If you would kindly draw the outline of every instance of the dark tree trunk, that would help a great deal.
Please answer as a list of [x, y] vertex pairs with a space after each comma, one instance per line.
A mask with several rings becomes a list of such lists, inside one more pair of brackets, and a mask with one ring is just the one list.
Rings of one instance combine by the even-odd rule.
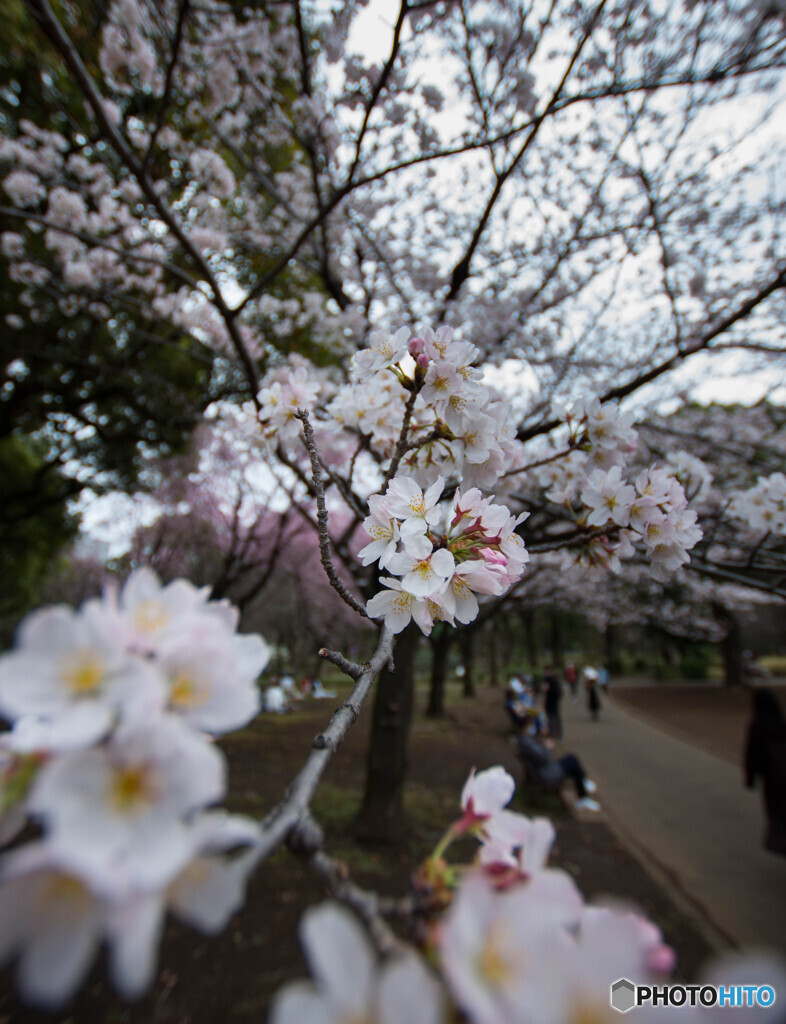
[[534, 615], [533, 611], [529, 610], [522, 613], [522, 620], [524, 627], [528, 658], [530, 666], [533, 671], [536, 669], [539, 659], [539, 652], [535, 630]]
[[413, 676], [415, 654], [420, 633], [414, 622], [399, 635], [395, 650], [395, 668], [393, 672], [382, 672], [377, 683], [367, 761], [365, 792], [356, 828], [358, 837], [369, 841], [380, 842], [390, 840], [401, 828], [403, 816], [403, 792], [406, 770], [407, 743], [413, 708], [414, 681]]
[[551, 614], [551, 661], [556, 666], [562, 666], [564, 662], [563, 648], [564, 634], [563, 624], [558, 612], [554, 611]]
[[447, 670], [449, 649], [453, 634], [446, 626], [440, 626], [432, 633], [431, 646], [432, 659], [431, 668], [431, 680], [428, 706], [426, 714], [430, 717], [442, 717], [445, 712], [445, 685]]
[[741, 631], [737, 619], [725, 607], [716, 604], [712, 607], [716, 618], [724, 625], [726, 632], [724, 637], [720, 644], [724, 665], [724, 681], [726, 687], [739, 687], [744, 685], [745, 681], [744, 663]]
[[606, 627], [605, 632], [605, 659], [607, 670], [612, 664], [616, 664], [617, 660], [617, 632], [613, 624], [609, 623]]
[[464, 668], [463, 691], [463, 696], [467, 698], [471, 698], [475, 696], [475, 689], [473, 672], [474, 640], [474, 630], [465, 628], [459, 632], [459, 641], [461, 646], [462, 662]]

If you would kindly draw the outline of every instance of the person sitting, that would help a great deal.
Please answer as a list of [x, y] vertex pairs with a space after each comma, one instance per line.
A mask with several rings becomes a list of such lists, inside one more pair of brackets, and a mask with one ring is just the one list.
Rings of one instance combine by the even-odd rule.
[[595, 793], [597, 788], [594, 782], [588, 778], [582, 764], [574, 754], [569, 753], [556, 760], [553, 755], [551, 748], [552, 741], [542, 735], [541, 729], [524, 726], [517, 739], [517, 752], [524, 764], [528, 779], [547, 789], [558, 789], [565, 779], [571, 779], [575, 786], [577, 797], [576, 807], [596, 812], [601, 806], [587, 794]]
[[336, 691], [329, 691], [324, 689], [320, 680], [318, 679], [313, 680], [311, 695], [314, 699], [331, 699], [336, 697]]
[[281, 685], [270, 685], [262, 692], [262, 710], [269, 713], [284, 714], [289, 710], [289, 704], [287, 694]]

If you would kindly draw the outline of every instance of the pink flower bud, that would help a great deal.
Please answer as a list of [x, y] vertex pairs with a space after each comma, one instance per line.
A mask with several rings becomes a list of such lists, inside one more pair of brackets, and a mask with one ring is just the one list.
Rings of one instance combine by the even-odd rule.
[[503, 553], [486, 548], [482, 550], [482, 559], [488, 564], [494, 564], [504, 566], [507, 564], [507, 559]]
[[425, 343], [424, 339], [418, 337], [414, 337], [410, 341], [408, 346], [410, 355], [414, 358], [416, 358], [424, 351]]
[[647, 959], [647, 966], [656, 973], [662, 975], [669, 975], [673, 970], [676, 963], [676, 954], [669, 946], [662, 944], [651, 951]]
[[416, 362], [418, 367], [425, 370], [429, 366], [430, 360], [428, 356], [424, 353], [417, 356]]

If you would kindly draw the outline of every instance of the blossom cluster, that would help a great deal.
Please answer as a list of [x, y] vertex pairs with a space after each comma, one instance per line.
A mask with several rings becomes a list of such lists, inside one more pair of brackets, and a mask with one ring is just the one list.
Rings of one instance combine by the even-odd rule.
[[584, 505], [591, 510], [587, 520], [587, 525], [601, 527], [611, 524], [622, 527], [617, 544], [606, 542], [602, 549], [609, 557], [609, 567], [619, 569], [619, 558], [634, 554], [633, 541], [639, 538], [643, 543], [653, 578], [663, 581], [690, 559], [687, 553], [701, 538], [703, 531], [696, 525], [697, 517], [695, 510], [689, 509], [684, 490], [679, 480], [662, 469], [646, 469], [635, 478], [635, 486], [626, 482], [619, 466], [614, 466], [608, 472], [598, 469], [591, 473], [581, 496]]
[[[76, 991], [102, 941], [108, 943], [112, 976], [120, 992], [130, 999], [144, 992], [154, 976], [159, 938], [167, 910], [206, 933], [218, 932], [242, 903], [246, 877], [255, 863], [259, 827], [251, 820], [208, 808], [225, 797], [226, 760], [211, 738], [244, 725], [260, 710], [256, 679], [268, 661], [269, 651], [260, 636], [236, 634], [238, 611], [182, 579], [162, 586], [151, 570], [134, 571], [124, 585], [75, 609], [60, 605], [35, 611], [20, 625], [14, 650], [0, 657], [0, 714], [13, 728], [0, 734], [0, 842], [9, 843], [29, 822], [40, 827], [40, 837], [18, 843], [0, 859], [0, 962], [17, 956], [19, 989], [26, 998], [45, 1006], [57, 1005]], [[243, 846], [240, 856], [227, 855]]]
[[427, 636], [436, 621], [467, 623], [476, 618], [479, 608], [476, 594], [500, 595], [520, 578], [529, 556], [515, 528], [528, 514], [513, 517], [507, 508], [483, 497], [477, 488], [457, 492], [445, 507], [439, 503], [445, 481], [440, 477], [424, 492], [412, 477], [401, 475], [392, 478], [383, 496], [375, 495], [368, 500], [371, 513], [362, 524], [372, 541], [358, 553], [364, 565], [376, 562], [394, 576], [380, 578], [388, 589], [373, 596], [366, 607], [370, 618], [384, 618], [386, 625], [397, 634], [413, 619]]
[[677, 453], [671, 460], [670, 470], [652, 467], [639, 472], [630, 484], [626, 464], [637, 448], [637, 431], [632, 427], [632, 414], [621, 412], [615, 402], [602, 404], [596, 395], [587, 395], [569, 409], [561, 407], [556, 410], [568, 427], [567, 447], [562, 457], [547, 458], [537, 472], [541, 485], [547, 488], [546, 496], [553, 502], [572, 506], [579, 498], [582, 506], [576, 512], [587, 526], [602, 530], [605, 526], [616, 539], [604, 534], [593, 537], [579, 553], [578, 562], [591, 570], [620, 571], [620, 559], [636, 555], [635, 543], [640, 542], [654, 578], [662, 582], [689, 560], [688, 552], [702, 536], [695, 510], [689, 509], [683, 481], [690, 488], [693, 497], [708, 487], [710, 478], [702, 462], [685, 453]]
[[409, 452], [403, 463], [422, 482], [432, 482], [439, 476], [455, 475], [469, 485], [491, 488], [508, 466], [511, 453], [518, 448], [509, 404], [499, 399], [481, 379], [481, 371], [476, 368], [481, 352], [470, 342], [456, 340], [452, 327], [442, 326], [436, 330], [427, 329], [420, 335], [408, 340], [409, 332], [404, 327], [391, 336], [383, 332], [372, 333], [370, 347], [354, 356], [353, 379], [372, 391], [379, 386], [379, 375], [395, 374], [406, 388], [418, 391], [413, 413], [413, 426]]
[[543, 459], [543, 464], [537, 471], [536, 475], [549, 500], [559, 504], [569, 503], [576, 498], [588, 476], [596, 469], [610, 470], [614, 466], [622, 466], [637, 448], [637, 433], [632, 424], [632, 415], [621, 411], [616, 402], [601, 403], [597, 396], [587, 393], [569, 407], [556, 403], [554, 410], [555, 416], [567, 426], [568, 432], [563, 452], [558, 451]]
[[402, 465], [424, 486], [440, 477], [455, 476], [469, 486], [490, 487], [503, 475], [520, 444], [515, 440], [514, 420], [508, 403], [499, 399], [481, 379], [481, 373], [475, 366], [481, 352], [469, 342], [456, 340], [452, 327], [444, 326], [410, 339], [408, 327], [392, 333], [372, 331], [369, 346], [355, 354], [349, 382], [331, 391], [326, 379], [306, 370], [303, 363], [276, 369], [267, 376], [259, 393], [260, 417], [266, 435], [284, 441], [296, 437], [298, 425], [294, 415], [299, 407], [312, 412], [321, 398], [327, 418], [319, 420], [322, 429], [347, 431], [366, 439], [371, 449], [384, 459], [392, 458], [400, 437], [408, 397], [414, 398]]
[[750, 532], [756, 534], [762, 533], [786, 536], [786, 475], [779, 472], [758, 480], [755, 486], [735, 495], [729, 506], [729, 514], [735, 518], [746, 522]]
[[[348, 910], [330, 902], [307, 911], [299, 933], [315, 980], [290, 983], [279, 991], [273, 1004], [269, 1024], [334, 1024], [348, 1020], [373, 1020], [393, 1024], [434, 1024], [457, 1016], [474, 1024], [563, 1024], [568, 1021], [611, 1021], [618, 1013], [610, 1008], [610, 986], [621, 977], [640, 984], [665, 983], [676, 960], [657, 927], [627, 906], [587, 904], [570, 874], [547, 866], [555, 831], [548, 819], [526, 817], [507, 808], [515, 787], [513, 778], [500, 766], [469, 775], [461, 796], [462, 812], [416, 878], [420, 888], [440, 895], [422, 933], [425, 958], [412, 949], [399, 951], [380, 963], [362, 927]], [[472, 833], [481, 844], [473, 868], [449, 867], [443, 855], [454, 838]], [[733, 972], [746, 978], [761, 965], [751, 959], [739, 962]], [[701, 1007], [694, 1015], [707, 1023], [724, 1017]], [[650, 1020], [648, 1008], [636, 1008], [628, 1019]], [[783, 974], [783, 968], [772, 967], [771, 975]], [[760, 1020], [761, 1009], [749, 1011]]]

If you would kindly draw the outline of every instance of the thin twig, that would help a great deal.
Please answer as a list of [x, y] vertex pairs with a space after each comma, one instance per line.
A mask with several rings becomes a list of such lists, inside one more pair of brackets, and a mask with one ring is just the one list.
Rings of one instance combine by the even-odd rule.
[[361, 665], [351, 661], [339, 652], [334, 651], [323, 647], [318, 652], [319, 657], [331, 662], [338, 667], [348, 676], [356, 680], [361, 676], [366, 669], [368, 665]]
[[408, 435], [415, 403], [424, 380], [421, 374], [416, 374], [405, 408], [403, 423], [392, 461], [384, 477], [380, 493], [384, 490], [397, 471], [402, 458], [407, 450]]
[[300, 419], [303, 425], [304, 444], [311, 460], [313, 490], [317, 505], [317, 514], [318, 532], [321, 562], [331, 585], [346, 604], [363, 617], [368, 617], [366, 609], [348, 589], [338, 574], [332, 559], [331, 550], [331, 540], [328, 530], [328, 513], [326, 508], [320, 458], [315, 442], [313, 430], [306, 410], [298, 409], [295, 415]]

